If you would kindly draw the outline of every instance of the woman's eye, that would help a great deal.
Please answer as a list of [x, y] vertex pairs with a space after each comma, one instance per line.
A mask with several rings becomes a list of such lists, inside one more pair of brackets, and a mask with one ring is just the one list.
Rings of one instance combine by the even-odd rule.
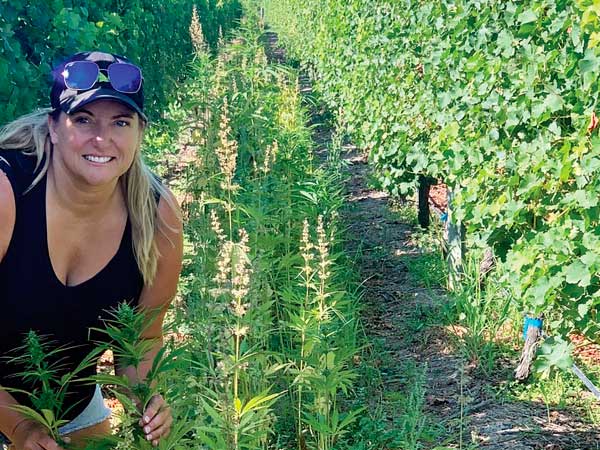
[[80, 124], [86, 124], [90, 123], [90, 119], [87, 117], [84, 116], [80, 116], [75, 118], [75, 123]]
[[115, 122], [118, 127], [127, 127], [131, 124], [128, 121], [124, 120], [119, 120]]

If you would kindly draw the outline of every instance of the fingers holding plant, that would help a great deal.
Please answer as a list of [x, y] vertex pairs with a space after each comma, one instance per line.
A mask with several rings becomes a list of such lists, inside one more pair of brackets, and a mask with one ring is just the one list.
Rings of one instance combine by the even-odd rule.
[[139, 423], [143, 429], [145, 436], [148, 441], [151, 441], [153, 446], [157, 446], [160, 439], [168, 436], [170, 431], [173, 420], [171, 413], [171, 409], [161, 395], [157, 394], [152, 397], [143, 413], [142, 418]]
[[30, 420], [24, 420], [15, 427], [13, 434], [11, 449], [20, 450], [64, 450], [58, 444], [58, 443], [49, 436], [47, 430], [42, 425]]

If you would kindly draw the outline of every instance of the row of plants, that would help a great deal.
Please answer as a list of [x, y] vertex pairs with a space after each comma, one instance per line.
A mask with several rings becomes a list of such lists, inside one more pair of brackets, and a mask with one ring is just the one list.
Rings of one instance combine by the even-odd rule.
[[[531, 2], [481, 1], [442, 1], [436, 2], [368, 0], [364, 1], [265, 0], [257, 3], [264, 8], [267, 22], [276, 27], [292, 53], [316, 75], [320, 89], [358, 143], [368, 150], [382, 187], [401, 195], [413, 191], [420, 176], [430, 176], [445, 181], [454, 193], [454, 215], [465, 225], [470, 246], [490, 246], [506, 265], [507, 283], [522, 312], [538, 316], [544, 313], [549, 332], [564, 337], [576, 329], [595, 341], [598, 335], [599, 249], [598, 195], [600, 182], [594, 175], [600, 160], [596, 112], [598, 99], [598, 36], [600, 11], [593, 1], [536, 0]], [[568, 368], [570, 344], [560, 337], [546, 351], [547, 360]]]
[[234, 27], [241, 13], [241, 6], [238, 0], [163, 0], [159, 1], [137, 0], [125, 2], [118, 0], [97, 0], [81, 2], [66, 0], [35, 2], [17, 0], [9, 2], [0, 2], [0, 101], [4, 106], [0, 112], [0, 123], [5, 123], [40, 106], [46, 106], [50, 80], [48, 75], [52, 67], [65, 57], [76, 52], [97, 49], [127, 56], [141, 65], [146, 82], [146, 96], [150, 118], [158, 118], [161, 110], [166, 106], [172, 92], [183, 78], [192, 50], [192, 46], [188, 29], [193, 9], [197, 9], [207, 41], [215, 50], [219, 35]]
[[[126, 378], [104, 373], [92, 379], [80, 380], [77, 372], [59, 378], [51, 362], [69, 349], [52, 349], [51, 344], [32, 332], [16, 361], [24, 364], [23, 376], [36, 381], [31, 393], [34, 408], [20, 411], [43, 424], [65, 449], [76, 448], [61, 439], [58, 428], [65, 423], [62, 398], [69, 382], [96, 382], [108, 387], [123, 407], [114, 436], [89, 443], [86, 449], [151, 449], [138, 426], [139, 408], [159, 391], [168, 399], [175, 419], [171, 435], [159, 442], [159, 450], [209, 449], [224, 450], [291, 448], [323, 450], [349, 448], [369, 448], [367, 436], [350, 434], [360, 423], [374, 424], [351, 394], [356, 379], [361, 350], [355, 282], [341, 247], [339, 211], [343, 203], [341, 166], [334, 150], [326, 163], [315, 162], [310, 129], [306, 127], [307, 113], [301, 101], [296, 70], [268, 63], [258, 17], [247, 18], [228, 44], [220, 43], [216, 57], [211, 54], [196, 16], [190, 26], [195, 53], [187, 81], [179, 86], [159, 130], [148, 132], [146, 143], [154, 169], [169, 181], [182, 202], [185, 221], [185, 261], [179, 296], [168, 316], [166, 345], [157, 355], [146, 381], [132, 385]], [[121, 363], [137, 367], [152, 343], [139, 338], [148, 319], [125, 304], [112, 312], [103, 334], [110, 345], [101, 344], [79, 367], [94, 363], [100, 352], [110, 346]], [[172, 146], [180, 150], [174, 158]]]
[[344, 394], [348, 394], [356, 375], [353, 360], [359, 350], [356, 295], [348, 291], [352, 281], [341, 253], [338, 211], [342, 205], [341, 176], [334, 159], [322, 168], [313, 157], [313, 145], [298, 87], [298, 74], [290, 69], [268, 63], [257, 17], [244, 20], [241, 33], [212, 60], [198, 41], [189, 96], [181, 96], [181, 133], [185, 149], [193, 154], [193, 161], [184, 174], [187, 256], [182, 286], [183, 298], [177, 321], [179, 332], [187, 338], [190, 362], [176, 388], [187, 393], [183, 405], [195, 421], [194, 440], [211, 449], [309, 448], [323, 450], [343, 447], [346, 432], [361, 410], [343, 407]]

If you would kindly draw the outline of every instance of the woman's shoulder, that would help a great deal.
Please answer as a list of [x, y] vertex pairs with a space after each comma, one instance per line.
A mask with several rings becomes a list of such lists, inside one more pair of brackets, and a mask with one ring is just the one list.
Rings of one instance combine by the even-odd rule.
[[[9, 189], [12, 197], [16, 188], [16, 166], [14, 158], [16, 151], [8, 151], [0, 149], [0, 189], [2, 189], [5, 194]], [[0, 201], [2, 198], [2, 194], [0, 191]]]
[[18, 150], [10, 150], [0, 149], [0, 170], [5, 174], [12, 187], [15, 197], [23, 193], [35, 178], [39, 172], [37, 169], [37, 159], [35, 155], [24, 153]]
[[0, 161], [0, 261], [2, 260], [8, 248], [13, 233], [16, 216], [15, 196], [12, 184], [7, 175], [2, 168], [2, 164]]
[[172, 229], [181, 230], [182, 226], [182, 218], [180, 206], [176, 196], [166, 184], [162, 183], [161, 186], [161, 190], [154, 193], [157, 203], [157, 213], [163, 223]]

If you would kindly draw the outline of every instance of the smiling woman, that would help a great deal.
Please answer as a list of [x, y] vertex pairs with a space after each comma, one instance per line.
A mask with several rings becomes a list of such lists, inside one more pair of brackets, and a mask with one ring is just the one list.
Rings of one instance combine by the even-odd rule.
[[54, 148], [51, 167], [48, 173], [58, 175], [58, 179], [71, 179], [83, 185], [95, 186], [110, 183], [116, 184], [120, 176], [125, 175], [131, 166], [141, 141], [144, 122], [126, 106], [114, 100], [101, 99], [82, 107], [70, 115], [61, 114], [57, 120], [49, 118], [49, 126], [50, 138]]
[[[25, 334], [30, 330], [49, 337], [56, 345], [70, 347], [67, 358], [61, 361], [61, 370], [66, 373], [75, 368], [93, 347], [89, 329], [101, 327], [107, 311], [124, 301], [159, 316], [148, 324], [144, 336], [157, 342], [139, 368], [118, 367], [118, 371], [133, 380], [145, 376], [162, 342], [162, 323], [165, 312], [176, 291], [182, 256], [182, 226], [178, 207], [172, 194], [143, 163], [140, 148], [147, 119], [143, 110], [143, 77], [140, 69], [124, 57], [100, 52], [87, 52], [74, 55], [55, 68], [51, 97], [52, 109], [33, 113], [8, 124], [0, 133], [0, 353], [5, 354], [21, 345]], [[0, 385], [9, 389], [0, 389], [0, 441], [16, 450], [60, 448], [44, 428], [16, 412], [14, 405], [31, 405], [29, 397], [20, 392], [31, 389], [26, 380], [13, 377], [21, 368], [0, 360]], [[58, 431], [74, 440], [109, 432], [107, 409], [97, 386], [78, 385], [69, 388], [63, 408], [68, 423]], [[155, 445], [169, 433], [172, 420], [168, 405], [157, 395], [143, 409], [139, 419], [147, 439]], [[82, 376], [94, 375], [95, 367], [90, 367]]]

